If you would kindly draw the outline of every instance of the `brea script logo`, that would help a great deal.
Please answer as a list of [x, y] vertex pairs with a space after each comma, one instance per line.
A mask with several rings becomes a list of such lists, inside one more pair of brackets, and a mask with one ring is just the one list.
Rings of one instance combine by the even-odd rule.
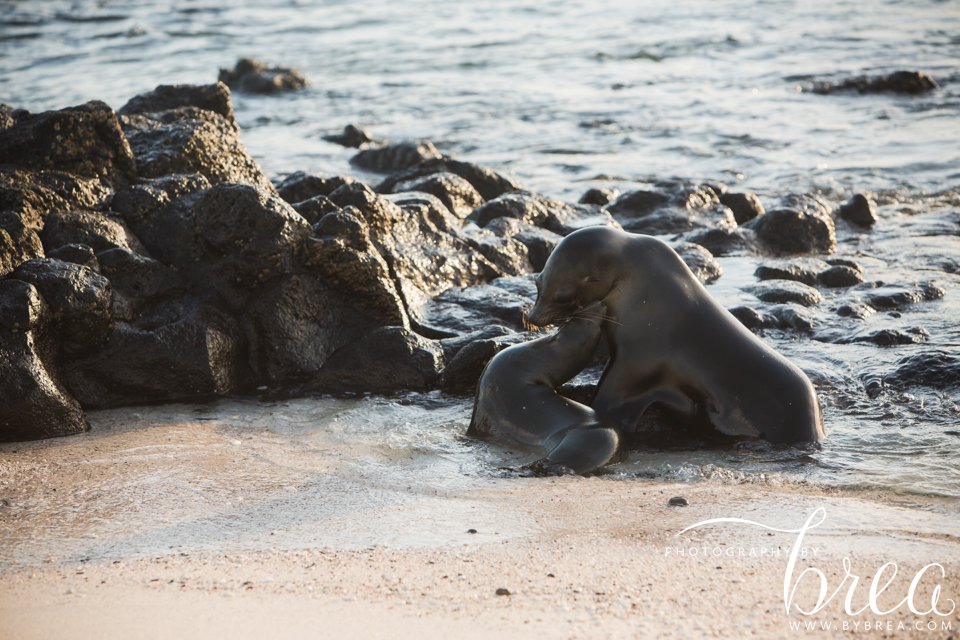
[[[679, 537], [691, 530], [709, 525], [724, 524], [743, 524], [776, 532], [796, 534], [796, 539], [790, 550], [784, 574], [783, 587], [784, 609], [788, 615], [793, 611], [809, 616], [819, 613], [846, 589], [842, 610], [849, 616], [856, 616], [869, 611], [877, 615], [888, 615], [905, 606], [913, 613], [919, 616], [931, 615], [949, 616], [957, 609], [953, 599], [945, 599], [941, 602], [941, 585], [939, 581], [946, 577], [945, 568], [939, 563], [930, 563], [921, 568], [914, 576], [904, 596], [893, 607], [883, 608], [879, 602], [880, 597], [890, 586], [899, 572], [897, 562], [886, 562], [877, 569], [869, 585], [866, 604], [856, 609], [854, 603], [861, 577], [851, 572], [852, 562], [847, 556], [842, 559], [843, 577], [832, 593], [830, 582], [823, 570], [815, 566], [810, 566], [795, 575], [804, 540], [807, 533], [823, 524], [826, 519], [826, 508], [820, 507], [813, 511], [802, 526], [796, 529], [781, 529], [748, 519], [727, 517], [707, 519], [686, 527], [674, 536]], [[816, 602], [807, 609], [796, 600], [798, 588], [807, 580], [812, 580], [818, 594]], [[918, 589], [925, 578], [933, 582], [928, 601], [917, 602]]]

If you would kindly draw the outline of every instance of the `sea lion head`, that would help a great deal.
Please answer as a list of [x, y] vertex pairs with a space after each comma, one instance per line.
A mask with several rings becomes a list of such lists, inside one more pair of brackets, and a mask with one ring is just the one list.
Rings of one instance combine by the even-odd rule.
[[622, 271], [620, 258], [626, 237], [624, 233], [608, 227], [597, 226], [584, 228], [569, 235], [556, 246], [536, 280], [538, 294], [536, 302], [527, 315], [527, 321], [536, 326], [546, 326], [575, 315], [592, 303], [602, 301], [613, 288]]

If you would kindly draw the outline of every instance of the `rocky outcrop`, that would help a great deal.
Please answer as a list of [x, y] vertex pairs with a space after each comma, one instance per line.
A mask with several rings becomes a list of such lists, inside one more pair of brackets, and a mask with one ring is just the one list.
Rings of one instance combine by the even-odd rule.
[[28, 283], [14, 279], [0, 280], [0, 378], [4, 381], [0, 392], [0, 441], [30, 440], [81, 433], [89, 429], [80, 405], [64, 388], [52, 364], [55, 358], [48, 340], [48, 310], [37, 289]]
[[351, 207], [356, 210], [368, 229], [370, 242], [386, 261], [411, 318], [420, 323], [424, 322], [423, 307], [428, 300], [451, 286], [464, 286], [486, 282], [499, 275], [500, 271], [488, 260], [478, 253], [459, 233], [460, 221], [434, 198], [411, 196], [392, 202], [362, 184], [345, 185], [330, 195], [331, 200], [341, 208]]
[[439, 342], [426, 339], [406, 329], [398, 327], [384, 327], [337, 351], [329, 358], [323, 368], [310, 384], [312, 388], [335, 392], [393, 392], [401, 390], [423, 391], [431, 388], [443, 366], [443, 350]]
[[122, 116], [156, 113], [183, 107], [194, 107], [219, 114], [233, 124], [234, 114], [229, 88], [222, 82], [208, 85], [159, 85], [152, 91], [136, 96], [130, 100], [117, 112]]
[[24, 226], [18, 218], [12, 217], [0, 223], [0, 277], [6, 276], [23, 263], [44, 256], [43, 249], [40, 239], [34, 230]]
[[243, 390], [242, 336], [235, 320], [223, 311], [193, 300], [184, 300], [159, 308], [150, 316], [142, 318], [135, 324], [119, 322], [112, 330], [103, 348], [84, 357], [71, 360], [65, 367], [64, 376], [71, 393], [87, 408], [109, 407], [130, 404], [206, 399]]
[[447, 172], [460, 176], [472, 185], [484, 200], [490, 200], [507, 193], [520, 190], [520, 186], [516, 182], [485, 167], [445, 157], [426, 160], [404, 170], [396, 172], [386, 178], [377, 186], [376, 191], [383, 193], [389, 193], [394, 191], [397, 184], [421, 177]]
[[35, 114], [19, 112], [14, 125], [0, 130], [0, 163], [29, 169], [62, 171], [87, 179], [97, 178], [117, 188], [127, 184], [135, 177], [136, 163], [113, 110], [103, 102], [93, 101], [78, 106]]
[[121, 218], [97, 211], [83, 210], [68, 210], [66, 211], [56, 211], [47, 217], [41, 238], [45, 249], [49, 252], [68, 244], [84, 244], [96, 251], [101, 251], [116, 247], [124, 248], [142, 254], [147, 251]]
[[351, 164], [359, 168], [378, 173], [389, 173], [404, 170], [430, 159], [440, 159], [441, 155], [431, 142], [426, 141], [422, 142], [409, 142], [389, 143], [378, 146], [373, 146], [361, 150], [350, 159]]
[[[232, 118], [222, 113], [232, 113], [232, 107], [210, 97], [222, 92], [222, 84], [206, 87], [180, 87], [179, 99], [175, 100], [168, 95], [162, 100], [147, 94], [135, 98], [135, 108], [130, 109], [133, 113], [121, 116], [121, 125], [137, 162], [137, 174], [142, 178], [156, 178], [179, 174], [201, 174], [212, 184], [229, 183], [243, 183], [252, 185], [271, 193], [275, 189], [240, 141], [238, 129]], [[188, 104], [159, 111], [140, 111], [153, 105], [162, 106], [180, 101]]]
[[462, 219], [484, 203], [483, 199], [471, 183], [464, 178], [456, 174], [448, 172], [442, 172], [414, 178], [392, 185], [390, 193], [395, 193], [415, 191], [427, 193], [437, 197], [453, 214]]
[[664, 183], [661, 190], [638, 190], [625, 193], [607, 207], [614, 218], [627, 231], [655, 235], [683, 233], [698, 229], [716, 228], [731, 229], [737, 225], [734, 214], [728, 207], [722, 204], [716, 192], [706, 185], [692, 186], [680, 184]]
[[49, 323], [51, 330], [56, 332], [61, 352], [67, 357], [96, 350], [104, 343], [111, 328], [112, 289], [108, 280], [88, 267], [72, 263], [44, 258], [23, 263], [13, 272], [12, 277], [32, 285], [43, 299], [49, 311]]
[[571, 205], [539, 194], [523, 191], [503, 194], [478, 208], [466, 218], [481, 227], [485, 227], [497, 218], [511, 218], [525, 224], [544, 228], [562, 236], [587, 226], [603, 225], [620, 228], [608, 212], [594, 205]]
[[337, 176], [326, 178], [314, 175], [302, 171], [298, 171], [290, 174], [277, 184], [277, 190], [280, 196], [289, 203], [294, 204], [306, 201], [317, 196], [329, 196], [342, 185], [359, 183], [354, 178]]

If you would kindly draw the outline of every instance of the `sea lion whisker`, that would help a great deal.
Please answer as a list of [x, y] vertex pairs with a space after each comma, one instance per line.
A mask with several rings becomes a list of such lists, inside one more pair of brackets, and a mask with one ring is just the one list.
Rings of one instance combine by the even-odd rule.
[[592, 312], [578, 311], [574, 313], [574, 317], [579, 317], [587, 319], [593, 319], [606, 321], [620, 326], [624, 326], [623, 323], [616, 320], [611, 316], [606, 314]]

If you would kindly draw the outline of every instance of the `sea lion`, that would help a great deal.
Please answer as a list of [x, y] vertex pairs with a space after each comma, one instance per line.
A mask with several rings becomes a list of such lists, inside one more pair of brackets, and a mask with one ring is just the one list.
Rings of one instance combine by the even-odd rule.
[[691, 421], [704, 420], [724, 435], [762, 438], [775, 443], [818, 442], [824, 437], [821, 413], [816, 393], [806, 374], [748, 330], [710, 295], [672, 248], [656, 238], [603, 227], [588, 227], [570, 234], [556, 246], [536, 280], [539, 297], [527, 317], [533, 325], [550, 325], [597, 301], [602, 301], [610, 317], [604, 324], [611, 358], [599, 382], [592, 406], [602, 422], [628, 433], [634, 431], [641, 415], [656, 402]]
[[546, 457], [529, 466], [537, 472], [551, 472], [566, 466], [581, 475], [610, 462], [619, 445], [619, 434], [613, 429], [602, 426], [591, 408], [557, 394], [556, 389], [590, 363], [602, 334], [600, 320], [605, 314], [602, 304], [593, 304], [580, 310], [553, 334], [507, 348], [496, 355], [486, 366], [479, 381], [472, 419], [466, 435], [507, 443], [547, 449]]

